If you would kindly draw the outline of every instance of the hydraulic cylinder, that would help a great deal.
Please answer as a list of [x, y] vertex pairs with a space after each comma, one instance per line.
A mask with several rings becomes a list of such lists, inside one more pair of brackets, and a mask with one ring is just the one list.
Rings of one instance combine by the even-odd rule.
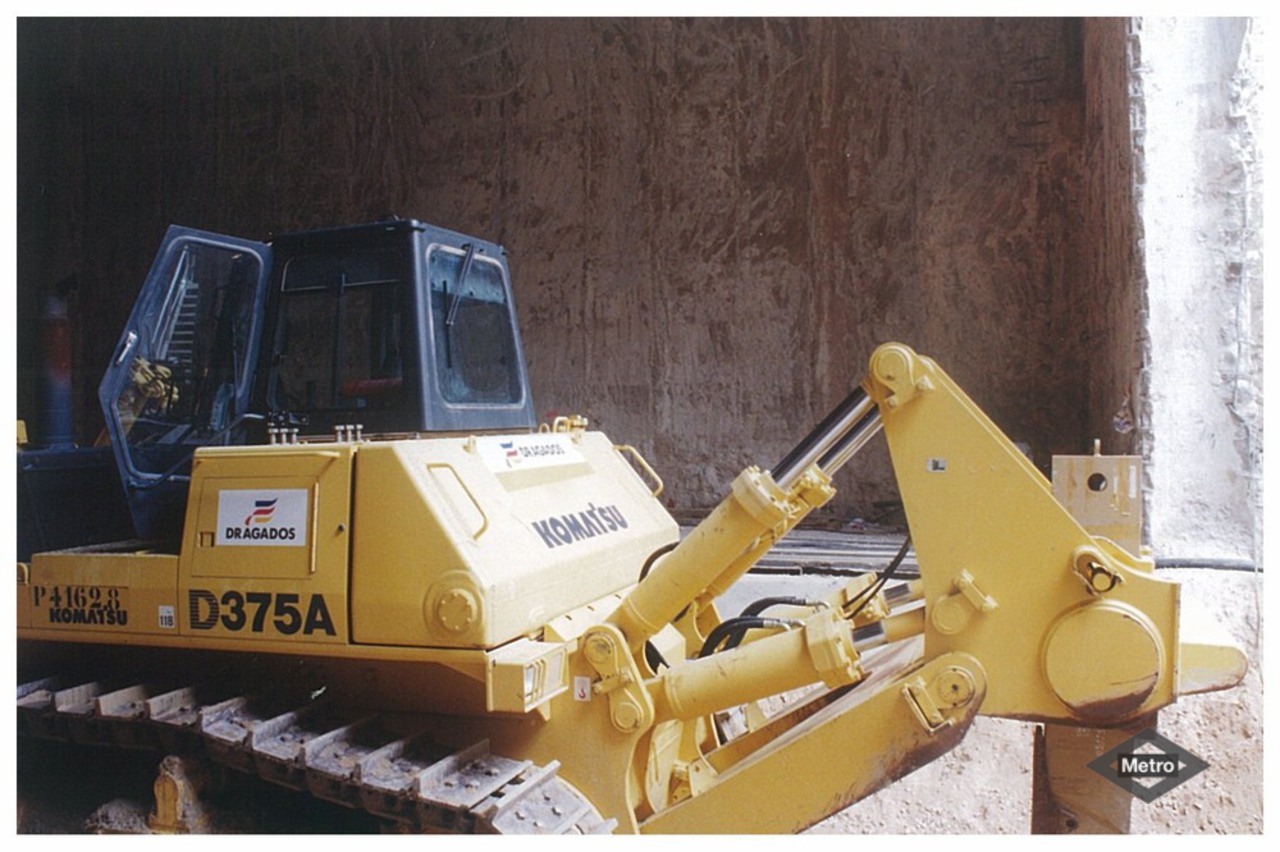
[[657, 718], [693, 719], [730, 707], [822, 681], [829, 688], [854, 683], [862, 677], [849, 623], [832, 611], [822, 611], [808, 619], [803, 627], [760, 639], [740, 647], [676, 665], [655, 683], [652, 692]]

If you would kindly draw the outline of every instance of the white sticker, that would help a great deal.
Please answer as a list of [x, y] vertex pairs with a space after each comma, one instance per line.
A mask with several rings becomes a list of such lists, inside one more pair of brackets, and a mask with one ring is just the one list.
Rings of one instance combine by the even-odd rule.
[[575, 701], [588, 702], [591, 700], [591, 678], [584, 676], [575, 676], [573, 679], [573, 693]]
[[932, 457], [927, 459], [926, 466], [926, 470], [931, 473], [945, 473], [947, 470], [947, 459]]
[[476, 443], [482, 459], [490, 470], [499, 473], [514, 470], [547, 468], [583, 462], [583, 456], [574, 445], [570, 436], [563, 434], [534, 434], [532, 435], [490, 436], [479, 438]]
[[165, 629], [172, 629], [176, 627], [175, 610], [173, 606], [167, 605], [158, 605], [158, 627]]
[[268, 546], [301, 547], [307, 545], [307, 524], [309, 497], [307, 489], [224, 490], [219, 492], [218, 521], [215, 544], [235, 546]]

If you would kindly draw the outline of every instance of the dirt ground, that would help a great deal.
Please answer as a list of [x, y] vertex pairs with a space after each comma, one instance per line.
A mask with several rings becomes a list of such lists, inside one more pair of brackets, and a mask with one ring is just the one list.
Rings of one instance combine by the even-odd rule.
[[[1247, 652], [1250, 667], [1243, 686], [1229, 691], [1187, 697], [1160, 713], [1160, 734], [1207, 760], [1211, 768], [1151, 804], [1132, 800], [1133, 833], [1261, 833], [1263, 829], [1262, 755], [1263, 751], [1261, 625], [1262, 577], [1239, 572], [1184, 569], [1166, 572], [1199, 600]], [[952, 752], [889, 787], [812, 827], [809, 834], [896, 834], [1027, 833], [1030, 827], [1033, 724], [979, 717], [967, 737]], [[17, 752], [19, 776], [18, 829], [22, 834], [73, 833], [85, 830], [86, 821], [120, 825], [138, 816], [138, 802], [149, 803], [155, 757], [146, 753], [112, 752], [66, 744], [22, 741]], [[321, 805], [289, 791], [254, 782], [235, 792], [238, 824], [223, 826], [227, 831], [314, 833], [377, 832], [377, 824], [365, 815]], [[48, 773], [48, 766], [75, 766], [73, 773]], [[289, 822], [277, 824], [281, 814], [289, 814]]]

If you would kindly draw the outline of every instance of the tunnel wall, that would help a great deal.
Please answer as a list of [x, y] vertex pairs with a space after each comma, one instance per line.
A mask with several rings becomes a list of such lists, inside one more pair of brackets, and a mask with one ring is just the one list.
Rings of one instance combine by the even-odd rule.
[[[1044, 470], [1052, 452], [1085, 452], [1092, 437], [1106, 438], [1109, 452], [1132, 449], [1133, 434], [1113, 429], [1113, 414], [1140, 383], [1127, 163], [1125, 22], [1063, 19], [534, 20], [24, 20], [19, 22], [19, 311], [30, 319], [49, 287], [72, 284], [78, 436], [84, 442], [98, 434], [95, 386], [165, 226], [177, 223], [251, 237], [399, 214], [496, 239], [508, 246], [538, 414], [582, 413], [619, 441], [636, 444], [665, 475], [672, 507], [693, 510], [714, 503], [743, 464], [771, 465], [858, 380], [876, 343], [897, 338], [936, 358]], [[834, 512], [872, 518], [895, 493], [887, 453], [877, 446], [842, 476]], [[34, 324], [19, 326], [19, 409], [35, 406]]]

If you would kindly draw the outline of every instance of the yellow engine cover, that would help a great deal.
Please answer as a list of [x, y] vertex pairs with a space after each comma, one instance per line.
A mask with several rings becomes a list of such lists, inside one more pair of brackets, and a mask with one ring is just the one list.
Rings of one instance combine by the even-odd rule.
[[678, 527], [649, 489], [603, 434], [587, 432], [360, 443], [356, 458], [353, 497], [350, 605], [353, 642], [364, 644], [488, 649], [535, 631], [555, 617], [635, 583], [647, 556], [678, 538]]

